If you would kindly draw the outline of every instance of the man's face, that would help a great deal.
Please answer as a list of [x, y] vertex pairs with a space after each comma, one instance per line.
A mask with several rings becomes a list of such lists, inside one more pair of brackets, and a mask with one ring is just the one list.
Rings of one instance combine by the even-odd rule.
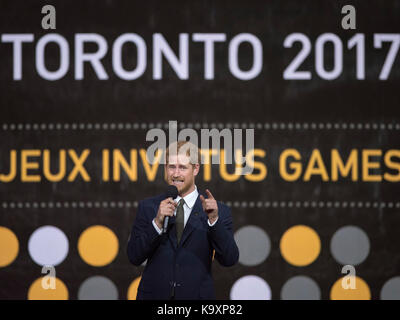
[[194, 190], [195, 178], [199, 171], [199, 164], [192, 165], [189, 161], [190, 159], [189, 157], [183, 154], [177, 155], [170, 155], [167, 163], [165, 167], [165, 173], [166, 179], [168, 184], [176, 186], [178, 190], [179, 196], [183, 197]]

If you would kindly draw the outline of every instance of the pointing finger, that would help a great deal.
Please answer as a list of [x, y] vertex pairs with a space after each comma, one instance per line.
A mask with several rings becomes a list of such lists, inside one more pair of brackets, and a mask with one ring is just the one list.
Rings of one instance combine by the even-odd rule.
[[206, 191], [205, 191], [209, 199], [215, 199], [211, 193], [207, 188]]

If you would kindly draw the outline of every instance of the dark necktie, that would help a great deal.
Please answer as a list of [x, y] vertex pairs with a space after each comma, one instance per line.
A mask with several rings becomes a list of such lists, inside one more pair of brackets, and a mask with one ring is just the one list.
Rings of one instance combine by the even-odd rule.
[[179, 245], [179, 243], [183, 232], [184, 226], [184, 211], [183, 206], [185, 202], [183, 198], [179, 201], [177, 208], [176, 215], [176, 225], [177, 239]]

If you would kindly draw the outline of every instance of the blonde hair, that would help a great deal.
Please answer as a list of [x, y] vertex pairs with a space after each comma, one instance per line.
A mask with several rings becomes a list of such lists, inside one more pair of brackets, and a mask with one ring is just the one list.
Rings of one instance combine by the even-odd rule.
[[165, 163], [168, 164], [170, 154], [173, 155], [177, 155], [184, 154], [189, 157], [191, 165], [198, 164], [200, 164], [200, 155], [199, 148], [189, 141], [177, 141], [172, 143], [171, 143], [166, 150], [165, 159]]

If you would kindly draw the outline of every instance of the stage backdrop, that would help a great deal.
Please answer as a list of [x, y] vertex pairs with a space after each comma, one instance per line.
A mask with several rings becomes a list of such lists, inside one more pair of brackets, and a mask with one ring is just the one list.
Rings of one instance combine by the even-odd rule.
[[143, 268], [130, 265], [126, 253], [126, 245], [139, 200], [164, 192], [163, 165], [147, 163], [145, 151], [153, 142], [145, 140], [149, 130], [159, 128], [168, 135], [168, 121], [177, 121], [178, 130], [192, 129], [200, 135], [202, 129], [215, 129], [233, 135], [235, 129], [254, 129], [254, 169], [250, 175], [235, 175], [233, 165], [217, 164], [203, 166], [196, 182], [199, 189], [209, 188], [215, 197], [232, 208], [235, 238], [240, 250], [239, 264], [227, 269], [213, 262], [217, 299], [373, 299], [400, 298], [400, 202], [399, 197], [400, 165], [400, 57], [400, 1], [149, 1], [5, 1], [0, 2], [0, 299], [66, 298], [71, 299], [133, 299]]

